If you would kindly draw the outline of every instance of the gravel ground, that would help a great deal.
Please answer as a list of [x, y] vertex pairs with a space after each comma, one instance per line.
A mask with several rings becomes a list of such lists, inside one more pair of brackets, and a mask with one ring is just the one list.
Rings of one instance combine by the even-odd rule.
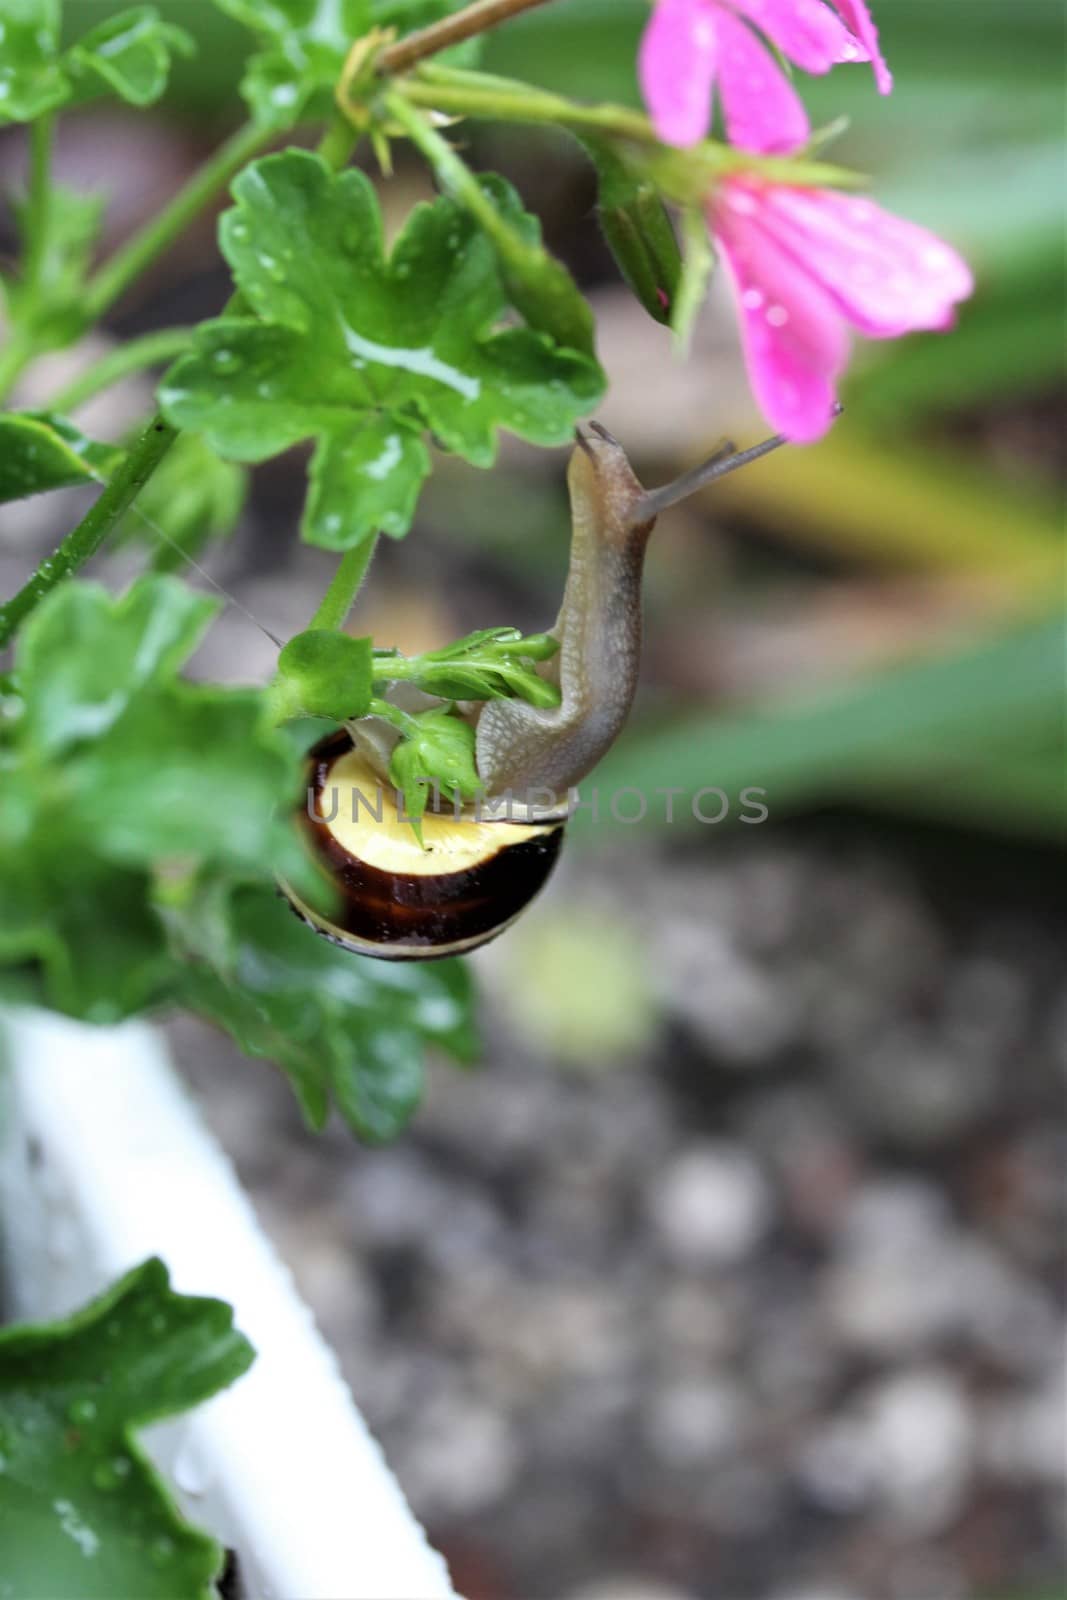
[[1041, 891], [1048, 863], [1025, 854], [926, 836], [924, 844], [842, 820], [770, 830], [658, 859], [635, 849], [573, 859], [525, 927], [480, 957], [487, 1064], [473, 1075], [435, 1066], [426, 1105], [409, 1134], [388, 1150], [364, 1151], [339, 1130], [306, 1135], [283, 1083], [192, 1020], [174, 1023], [173, 1043], [413, 1501], [471, 1600], [1007, 1600], [1057, 1584], [1065, 1558], [1058, 1531], [1065, 1458], [1061, 1309], [1063, 1131], [1057, 1124], [1067, 1060], [1067, 1012], [1060, 989], [1063, 918]]

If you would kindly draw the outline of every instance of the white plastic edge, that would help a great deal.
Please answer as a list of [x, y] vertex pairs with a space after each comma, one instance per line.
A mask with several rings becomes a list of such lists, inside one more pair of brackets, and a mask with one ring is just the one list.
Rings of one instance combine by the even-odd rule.
[[236, 1551], [245, 1591], [256, 1600], [457, 1600], [443, 1558], [430, 1547], [287, 1272], [265, 1237], [226, 1157], [204, 1126], [169, 1064], [160, 1038], [142, 1023], [109, 1030], [79, 1025], [43, 1012], [0, 1011], [0, 1064], [6, 1058], [0, 1114], [0, 1211], [8, 1310], [21, 1319], [37, 1320], [68, 1313], [130, 1267], [155, 1254], [165, 1260], [177, 1291], [217, 1296], [233, 1304], [236, 1322], [258, 1350], [254, 1366], [232, 1388], [191, 1413], [143, 1434], [144, 1443], [172, 1482], [186, 1514]]

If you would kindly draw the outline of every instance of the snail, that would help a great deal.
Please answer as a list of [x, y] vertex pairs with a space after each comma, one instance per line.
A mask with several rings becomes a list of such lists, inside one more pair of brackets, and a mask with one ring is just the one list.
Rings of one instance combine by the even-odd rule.
[[505, 931], [545, 884], [559, 855], [572, 791], [614, 743], [628, 716], [637, 686], [641, 640], [641, 584], [646, 545], [658, 514], [713, 480], [779, 446], [778, 436], [741, 453], [727, 444], [706, 462], [663, 488], [647, 492], [639, 483], [620, 444], [596, 422], [579, 429], [568, 472], [573, 528], [568, 575], [559, 617], [551, 631], [560, 648], [539, 670], [559, 688], [560, 704], [546, 710], [519, 699], [493, 699], [472, 707], [477, 770], [487, 798], [472, 810], [430, 809], [423, 818], [421, 844], [401, 810], [387, 772], [395, 732], [376, 717], [345, 725], [308, 752], [308, 804], [297, 815], [315, 859], [333, 883], [336, 903], [329, 917], [316, 911], [289, 885], [281, 885], [295, 912], [332, 942], [359, 954], [394, 960], [436, 959], [471, 951]]

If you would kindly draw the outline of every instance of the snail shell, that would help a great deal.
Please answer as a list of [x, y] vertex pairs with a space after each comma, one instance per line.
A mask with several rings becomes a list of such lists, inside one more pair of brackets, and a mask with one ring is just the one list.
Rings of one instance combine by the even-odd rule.
[[467, 953], [502, 933], [545, 884], [558, 857], [563, 835], [562, 824], [492, 822], [428, 811], [422, 819], [423, 848], [398, 809], [396, 792], [383, 782], [344, 728], [317, 744], [309, 754], [307, 776], [309, 802], [298, 816], [313, 858], [333, 885], [336, 903], [328, 916], [316, 911], [288, 885], [282, 886], [294, 910], [317, 931], [349, 951], [391, 960], [427, 960]]

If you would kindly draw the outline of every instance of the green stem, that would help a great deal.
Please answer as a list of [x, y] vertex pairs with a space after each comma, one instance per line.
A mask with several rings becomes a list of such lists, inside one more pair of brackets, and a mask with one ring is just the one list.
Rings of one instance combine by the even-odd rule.
[[111, 530], [127, 510], [177, 437], [177, 432], [158, 414], [151, 421], [87, 514], [63, 541], [52, 557], [42, 563], [24, 586], [0, 608], [0, 650], [6, 646], [22, 622], [45, 596], [64, 579], [81, 568], [98, 550]]
[[341, 559], [323, 599], [308, 625], [309, 629], [340, 631], [343, 627], [369, 567], [376, 545], [376, 538], [369, 538], [345, 554]]
[[448, 115], [523, 124], [561, 127], [578, 134], [594, 131], [650, 148], [646, 160], [670, 199], [689, 204], [701, 200], [714, 180], [734, 172], [751, 172], [776, 182], [810, 186], [856, 184], [858, 175], [829, 164], [784, 157], [759, 157], [709, 139], [688, 151], [665, 149], [647, 116], [615, 104], [584, 105], [555, 94], [512, 81], [433, 64], [421, 68], [415, 76], [395, 83], [391, 92], [413, 104]]
[[188, 349], [196, 332], [195, 327], [179, 327], [150, 332], [110, 351], [73, 379], [47, 402], [47, 409], [62, 412], [73, 411], [97, 394], [129, 375], [151, 366], [168, 362]]
[[340, 172], [348, 163], [360, 138], [360, 132], [341, 115], [336, 115], [323, 135], [316, 148], [316, 153], [336, 172]]
[[245, 164], [271, 141], [277, 131], [251, 123], [245, 125], [226, 141], [156, 217], [114, 254], [99, 270], [88, 285], [85, 300], [85, 326], [96, 322], [156, 258], [163, 254], [199, 213]]
[[404, 132], [432, 165], [446, 192], [461, 202], [496, 243], [511, 242], [512, 232], [473, 174], [446, 139], [432, 127], [427, 117], [400, 93], [392, 89], [384, 96], [384, 104], [390, 118], [402, 127]]
[[30, 174], [26, 228], [27, 244], [25, 275], [31, 289], [39, 286], [49, 240], [52, 193], [51, 174], [54, 127], [54, 117], [46, 115], [30, 125]]

